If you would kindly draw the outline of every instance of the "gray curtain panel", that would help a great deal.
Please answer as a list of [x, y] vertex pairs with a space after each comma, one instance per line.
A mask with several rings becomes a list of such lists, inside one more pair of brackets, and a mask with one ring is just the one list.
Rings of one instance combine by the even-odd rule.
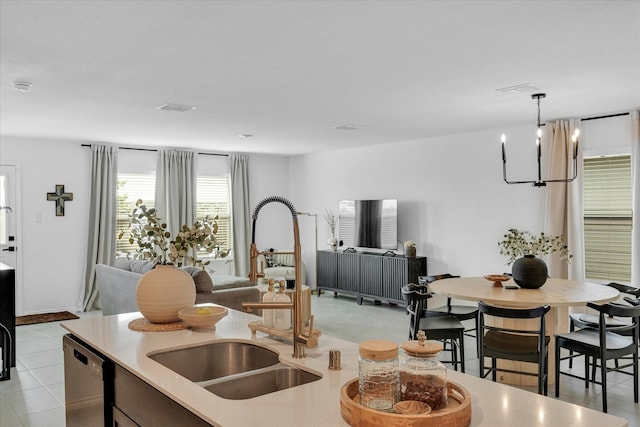
[[99, 300], [95, 277], [95, 265], [99, 263], [111, 265], [115, 258], [116, 214], [117, 162], [117, 147], [108, 145], [91, 144], [92, 157], [91, 192], [89, 221], [88, 244], [85, 271], [85, 279], [84, 294], [81, 298], [84, 311], [101, 308]]
[[185, 225], [192, 226], [196, 219], [196, 154], [191, 151], [183, 151], [158, 149], [156, 177], [155, 202], [155, 207], [158, 212], [158, 217], [167, 223], [167, 228], [171, 233], [172, 238], [176, 236], [181, 226]]
[[235, 265], [235, 276], [246, 277], [249, 271], [249, 247], [251, 236], [249, 190], [249, 171], [248, 166], [249, 160], [249, 156], [245, 155], [229, 155], [229, 161], [230, 179], [231, 189], [232, 223], [233, 241], [232, 246]]

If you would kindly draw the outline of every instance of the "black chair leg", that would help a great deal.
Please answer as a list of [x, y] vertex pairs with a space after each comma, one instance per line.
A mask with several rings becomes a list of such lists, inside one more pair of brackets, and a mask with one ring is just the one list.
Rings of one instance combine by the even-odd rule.
[[560, 352], [561, 348], [558, 342], [556, 340], [555, 351], [555, 398], [559, 397], [560, 375]]
[[584, 372], [585, 378], [584, 376], [585, 382], [585, 388], [588, 388], [589, 386], [589, 356], [585, 354], [584, 357], [584, 366], [585, 374]]
[[493, 382], [496, 382], [497, 380], [496, 361], [496, 358], [491, 358], [492, 362], [492, 378]]
[[547, 351], [545, 357], [544, 366], [544, 395], [547, 396], [548, 394], [548, 380], [549, 376], [548, 369], [548, 360], [549, 356]]
[[461, 365], [461, 372], [465, 374], [465, 364], [464, 343], [464, 331], [460, 332], [458, 339], [459, 341], [459, 346]]
[[[572, 369], [573, 365], [573, 352], [571, 349], [569, 352], [569, 369]], [[574, 321], [570, 321], [570, 328], [569, 332], [574, 332], [575, 330], [575, 326], [573, 322]]]
[[[607, 374], [607, 369], [606, 362], [605, 360], [601, 360], [601, 377], [602, 375], [601, 382], [602, 389], [603, 407], [603, 412], [607, 414]], [[597, 360], [594, 356], [594, 365], [596, 364]]]
[[633, 355], [633, 367], [634, 389], [634, 402], [637, 403], [639, 402], [638, 375], [638, 355], [637, 353]]

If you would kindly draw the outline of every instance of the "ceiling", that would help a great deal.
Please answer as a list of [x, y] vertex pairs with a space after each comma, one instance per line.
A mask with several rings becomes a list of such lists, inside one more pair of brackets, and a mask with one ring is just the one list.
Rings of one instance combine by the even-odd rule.
[[[1, 1], [0, 6], [0, 134], [69, 140], [107, 142], [123, 145], [187, 147], [214, 152], [244, 152], [294, 155], [535, 123], [537, 111], [530, 91], [500, 92], [499, 88], [531, 83], [548, 95], [542, 102], [542, 120], [616, 113], [640, 106], [640, 1], [134, 1]], [[176, 112], [155, 109], [165, 103], [197, 106], [196, 110]], [[13, 81], [33, 83], [30, 92], [15, 91]], [[354, 130], [335, 130], [344, 125], [355, 126]]]

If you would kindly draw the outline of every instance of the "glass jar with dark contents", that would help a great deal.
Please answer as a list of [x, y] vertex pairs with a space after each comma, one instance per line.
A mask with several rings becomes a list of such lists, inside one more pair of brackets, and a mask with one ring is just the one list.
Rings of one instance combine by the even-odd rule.
[[427, 341], [423, 333], [419, 333], [418, 340], [408, 341], [401, 345], [402, 351], [399, 365], [401, 400], [411, 400], [418, 401], [428, 404], [433, 411], [445, 408], [447, 404], [447, 369], [437, 358], [443, 347], [439, 341]]

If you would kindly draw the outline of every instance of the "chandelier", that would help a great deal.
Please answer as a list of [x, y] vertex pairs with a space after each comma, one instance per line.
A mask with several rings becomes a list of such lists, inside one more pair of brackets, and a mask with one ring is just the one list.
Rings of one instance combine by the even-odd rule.
[[517, 181], [510, 181], [507, 179], [506, 166], [506, 135], [502, 134], [501, 138], [503, 169], [503, 179], [508, 184], [523, 184], [530, 183], [535, 187], [543, 187], [547, 185], [547, 183], [560, 182], [571, 182], [577, 177], [577, 161], [579, 129], [576, 129], [572, 137], [573, 174], [572, 178], [564, 179], [552, 179], [542, 180], [541, 175], [541, 147], [542, 125], [540, 119], [540, 100], [546, 97], [546, 93], [539, 93], [531, 95], [531, 98], [537, 100], [537, 107], [538, 111], [537, 122], [537, 136], [536, 140], [537, 152], [537, 167], [538, 175], [537, 180]]

